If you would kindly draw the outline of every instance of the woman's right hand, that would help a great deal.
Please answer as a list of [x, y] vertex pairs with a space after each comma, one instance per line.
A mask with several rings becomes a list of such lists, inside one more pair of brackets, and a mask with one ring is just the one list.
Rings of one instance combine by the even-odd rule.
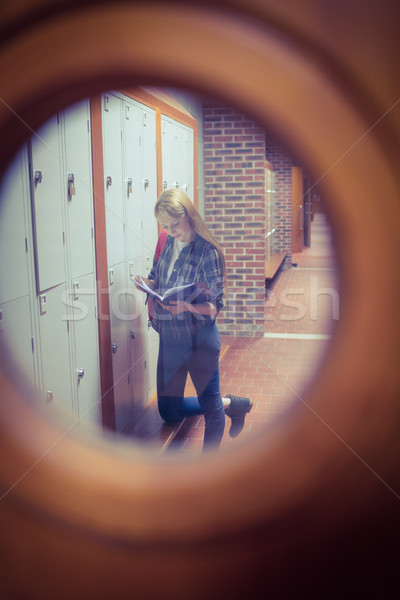
[[[143, 281], [150, 289], [155, 290], [156, 282], [153, 280], [147, 279], [149, 278], [141, 277], [140, 275], [136, 275], [135, 279], [134, 280], [135, 284], [136, 282], [140, 283], [142, 278]], [[136, 288], [141, 291], [145, 293], [147, 293], [142, 288], [137, 285], [136, 284]]]

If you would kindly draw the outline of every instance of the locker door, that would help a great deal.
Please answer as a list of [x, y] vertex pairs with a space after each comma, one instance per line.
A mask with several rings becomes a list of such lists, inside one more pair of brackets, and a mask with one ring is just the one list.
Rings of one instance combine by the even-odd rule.
[[14, 160], [7, 171], [1, 183], [0, 192], [1, 211], [0, 228], [0, 303], [6, 302], [29, 294], [26, 231], [24, 205], [29, 205], [28, 187], [29, 183], [27, 164], [27, 151], [25, 147]]
[[71, 375], [69, 345], [69, 327], [67, 309], [67, 299], [65, 283], [38, 295], [37, 299], [38, 303], [41, 354], [43, 373], [43, 390], [44, 404], [52, 414], [61, 415], [66, 419], [67, 425], [71, 425], [74, 421], [75, 414], [73, 392], [71, 382]]
[[177, 187], [181, 189], [184, 183], [185, 160], [184, 149], [184, 133], [182, 125], [177, 122], [174, 125], [174, 134], [173, 157], [173, 164], [174, 176], [173, 187]]
[[[147, 401], [147, 381], [145, 367], [146, 363], [147, 337], [147, 318], [148, 312], [145, 303], [145, 295], [138, 291], [133, 283], [129, 280], [127, 290], [127, 314], [129, 318], [128, 325], [129, 329], [128, 336], [128, 352], [130, 369], [129, 374], [129, 378], [130, 392], [133, 404], [133, 417], [137, 414]], [[138, 257], [131, 262], [132, 270], [136, 273], [141, 272], [142, 264], [142, 257]]]
[[59, 134], [58, 116], [51, 118], [33, 137], [31, 142], [32, 160], [32, 183], [34, 200], [33, 205], [33, 211], [37, 287], [38, 291], [42, 291], [60, 284], [65, 280], [64, 251], [64, 232], [62, 210], [62, 191], [60, 162], [61, 152]]
[[142, 247], [143, 243], [142, 234], [141, 196], [142, 182], [142, 114], [140, 108], [132, 103], [124, 102], [124, 178], [126, 210], [126, 233], [127, 253], [128, 261], [142, 255]]
[[129, 382], [130, 366], [128, 354], [128, 331], [126, 297], [126, 275], [125, 262], [109, 267], [109, 278], [110, 284], [109, 288], [110, 300], [110, 318], [112, 345], [112, 353], [114, 392], [117, 431], [121, 431], [129, 423], [132, 413], [132, 400], [130, 392]]
[[152, 266], [155, 248], [158, 236], [158, 227], [156, 218], [154, 216], [154, 207], [157, 200], [157, 175], [156, 152], [156, 129], [155, 112], [143, 107], [142, 111], [143, 115], [142, 140], [142, 194], [141, 198], [142, 210], [143, 231], [142, 233], [144, 249], [143, 254], [145, 258], [145, 275], [147, 275]]
[[182, 163], [183, 165], [183, 172], [181, 176], [182, 181], [181, 188], [188, 195], [192, 202], [194, 201], [194, 163], [193, 140], [193, 129], [185, 126], [183, 132], [183, 136], [184, 144], [183, 142], [184, 154]]
[[174, 145], [175, 135], [175, 128], [171, 121], [162, 115], [161, 117], [162, 135], [162, 171], [163, 189], [171, 189], [173, 186], [173, 182], [177, 180], [174, 176], [174, 155], [175, 149]]
[[95, 423], [100, 424], [100, 390], [97, 322], [95, 309], [96, 305], [96, 287], [94, 275], [90, 274], [73, 280], [69, 295], [68, 304], [72, 308], [71, 323], [74, 332], [75, 350], [74, 354], [75, 362], [73, 370], [78, 401], [78, 416], [80, 423]]
[[147, 331], [146, 342], [147, 346], [146, 353], [146, 374], [148, 390], [148, 398], [150, 399], [156, 392], [156, 374], [158, 354], [159, 342], [159, 336], [155, 330], [151, 327], [147, 327]]
[[93, 272], [94, 268], [93, 253], [93, 203], [91, 157], [91, 144], [89, 128], [89, 107], [88, 100], [84, 100], [67, 109], [64, 114], [65, 159], [64, 168], [64, 182], [67, 200], [66, 205], [68, 229], [68, 241], [71, 275], [74, 278]]
[[32, 343], [33, 335], [31, 323], [30, 308], [30, 301], [29, 296], [25, 296], [5, 303], [0, 304], [0, 340], [4, 343], [7, 354], [16, 364], [24, 378], [32, 384], [35, 382], [34, 355], [34, 349]]
[[121, 109], [122, 101], [111, 94], [104, 94], [102, 98], [103, 102], [103, 142], [105, 189], [106, 217], [107, 254], [109, 266], [124, 261], [124, 194], [123, 190], [121, 124]]

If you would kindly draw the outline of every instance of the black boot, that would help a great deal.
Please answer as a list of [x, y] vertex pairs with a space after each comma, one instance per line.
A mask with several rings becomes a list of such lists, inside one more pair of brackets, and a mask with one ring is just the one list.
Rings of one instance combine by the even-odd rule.
[[229, 394], [224, 397], [230, 398], [231, 402], [225, 412], [231, 419], [232, 423], [229, 431], [229, 435], [233, 438], [237, 436], [242, 430], [244, 426], [245, 417], [247, 413], [251, 411], [253, 404], [253, 402], [248, 398], [239, 397]]

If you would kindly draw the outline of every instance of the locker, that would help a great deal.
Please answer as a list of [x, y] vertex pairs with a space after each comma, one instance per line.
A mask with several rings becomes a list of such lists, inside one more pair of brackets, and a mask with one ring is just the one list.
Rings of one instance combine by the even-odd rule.
[[30, 300], [28, 295], [0, 304], [0, 340], [7, 354], [15, 364], [24, 379], [29, 380], [31, 384], [35, 383], [34, 337], [31, 323], [30, 308]]
[[143, 126], [142, 121], [142, 110], [136, 105], [126, 101], [123, 103], [124, 111], [124, 134], [123, 138], [124, 146], [124, 169], [123, 173], [125, 193], [126, 215], [126, 233], [127, 255], [130, 260], [142, 255], [143, 247], [142, 218], [142, 170], [142, 143], [143, 138], [142, 131]]
[[146, 378], [148, 389], [148, 397], [151, 398], [156, 392], [156, 373], [158, 356], [159, 342], [159, 336], [149, 324], [147, 327], [146, 345], [147, 343], [146, 358]]
[[[144, 306], [144, 298], [128, 279], [138, 273], [146, 275], [151, 267], [157, 238], [158, 228], [154, 213], [154, 207], [157, 197], [156, 128], [155, 111], [118, 93], [104, 94], [103, 147], [105, 173], [112, 172], [121, 184], [114, 189], [120, 193], [121, 205], [117, 216], [125, 225], [121, 233], [112, 221], [111, 211], [106, 211], [106, 231], [108, 252], [110, 308], [110, 320], [113, 348], [113, 374], [117, 429], [121, 432], [148, 399], [147, 353], [148, 345], [147, 310]], [[109, 249], [122, 240], [124, 248], [123, 257]], [[105, 183], [106, 198], [110, 191]], [[112, 121], [114, 129], [111, 136], [110, 129]], [[117, 114], [121, 117], [118, 123]]]
[[25, 207], [29, 205], [29, 176], [27, 166], [26, 146], [24, 147], [11, 164], [1, 183], [0, 194], [0, 303], [6, 302], [29, 294], [27, 250], [28, 249]]
[[70, 362], [69, 329], [69, 321], [70, 317], [66, 300], [67, 296], [65, 283], [37, 295], [37, 304], [39, 316], [40, 344], [43, 383], [42, 394], [43, 404], [50, 414], [63, 417], [66, 425], [72, 425], [76, 417], [76, 411], [74, 406]]
[[194, 152], [193, 148], [194, 140], [193, 128], [185, 127], [183, 132], [184, 142], [184, 155], [182, 163], [184, 167], [184, 171], [181, 176], [182, 182], [182, 188], [190, 198], [193, 203], [194, 201]]
[[194, 201], [194, 165], [193, 142], [193, 129], [162, 114], [161, 118], [162, 126], [162, 176], [164, 189], [177, 188], [183, 189], [192, 201]]
[[90, 133], [89, 128], [89, 108], [88, 99], [69, 107], [63, 114], [63, 132], [65, 159], [64, 164], [63, 183], [66, 199], [66, 207], [68, 234], [68, 250], [70, 262], [70, 274], [73, 279], [94, 271], [93, 230], [93, 202]]
[[34, 234], [37, 288], [38, 292], [51, 288], [65, 281], [64, 246], [65, 237], [62, 214], [63, 210], [60, 137], [58, 123], [58, 115], [51, 119], [32, 137], [31, 144], [33, 208]]
[[70, 326], [70, 332], [73, 336], [73, 378], [77, 400], [78, 419], [80, 424], [93, 423], [101, 424], [100, 405], [100, 390], [98, 344], [98, 330], [96, 314], [96, 284], [94, 274], [92, 273], [72, 280], [72, 285], [68, 291], [68, 305], [71, 309]]
[[114, 397], [116, 417], [116, 423], [117, 431], [120, 431], [131, 421], [133, 409], [129, 378], [131, 367], [128, 354], [128, 347], [129, 341], [128, 337], [126, 284], [126, 272], [125, 261], [109, 267], [110, 322], [111, 328], [112, 355], [114, 390]]
[[[132, 416], [134, 417], [141, 409], [147, 401], [148, 389], [147, 373], [146, 369], [147, 353], [147, 306], [145, 306], [145, 295], [138, 291], [133, 282], [128, 279], [127, 294], [127, 325], [129, 329], [128, 334], [128, 354], [130, 367], [129, 376], [130, 394], [132, 399], [133, 409]], [[142, 260], [142, 256], [129, 262], [129, 270], [135, 274], [141, 272]]]
[[178, 179], [177, 175], [174, 176], [174, 166], [175, 138], [176, 134], [175, 131], [175, 127], [172, 121], [163, 115], [161, 116], [162, 138], [162, 171], [163, 189], [170, 189], [175, 186], [173, 185]]
[[104, 158], [105, 192], [106, 221], [107, 247], [108, 265], [118, 264], [124, 260], [124, 244], [125, 234], [124, 211], [124, 196], [122, 168], [121, 114], [123, 101], [111, 94], [104, 94], [102, 98], [103, 102], [103, 136]]
[[148, 272], [148, 268], [151, 268], [158, 235], [158, 226], [154, 214], [154, 207], [157, 200], [157, 174], [156, 151], [156, 123], [154, 111], [143, 107], [142, 153], [141, 153], [143, 162], [142, 167], [142, 211], [143, 231], [144, 255], [146, 258], [146, 269], [145, 276]]

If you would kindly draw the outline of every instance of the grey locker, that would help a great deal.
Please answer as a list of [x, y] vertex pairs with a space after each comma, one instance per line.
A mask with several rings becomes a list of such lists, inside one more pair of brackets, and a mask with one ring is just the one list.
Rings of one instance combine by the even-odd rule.
[[38, 295], [37, 300], [39, 318], [40, 344], [43, 384], [42, 388], [43, 404], [50, 414], [57, 416], [62, 416], [66, 424], [72, 424], [76, 418], [76, 411], [74, 406], [70, 364], [69, 323], [70, 316], [67, 304], [67, 291], [64, 283]]
[[194, 147], [193, 149], [194, 138], [193, 129], [189, 127], [184, 126], [183, 131], [183, 172], [181, 176], [182, 183], [181, 184], [181, 190], [182, 188], [194, 203]]
[[25, 207], [29, 205], [29, 176], [27, 166], [26, 148], [24, 147], [16, 157], [3, 178], [0, 189], [0, 299], [1, 303], [29, 294], [27, 252], [28, 246]]
[[162, 138], [162, 176], [164, 189], [178, 188], [183, 190], [193, 202], [194, 198], [194, 172], [193, 129], [164, 115], [161, 116]]
[[[128, 354], [130, 367], [129, 376], [130, 393], [132, 398], [133, 406], [133, 411], [132, 416], [135, 416], [141, 409], [147, 401], [148, 387], [147, 372], [146, 368], [147, 364], [147, 345], [146, 341], [147, 335], [147, 318], [148, 310], [145, 304], [146, 296], [137, 289], [132, 281], [128, 280], [126, 305], [128, 318], [127, 325], [129, 329], [128, 334]], [[135, 273], [141, 272], [142, 256], [129, 262], [129, 268]]]
[[175, 149], [176, 127], [172, 121], [163, 115], [161, 116], [162, 140], [162, 173], [163, 189], [170, 189], [174, 187], [178, 180], [178, 177], [174, 168], [174, 164], [176, 163], [176, 159], [174, 155]]
[[118, 98], [111, 94], [104, 94], [102, 98], [103, 104], [103, 133], [105, 193], [107, 248], [108, 265], [116, 264], [124, 260], [125, 219], [124, 210], [124, 195], [122, 169], [121, 117], [122, 101]]
[[154, 207], [157, 200], [157, 174], [156, 151], [156, 124], [154, 112], [143, 106], [142, 159], [143, 159], [142, 176], [142, 210], [144, 255], [146, 258], [145, 271], [146, 276], [150, 267], [151, 269], [158, 235], [158, 228], [157, 221], [154, 215]]
[[61, 168], [61, 147], [58, 123], [58, 117], [54, 116], [33, 137], [31, 142], [32, 162], [33, 211], [37, 290], [42, 291], [60, 284], [65, 280], [64, 249], [65, 234], [63, 226], [63, 194]]
[[70, 274], [73, 279], [94, 271], [93, 230], [93, 200], [91, 154], [91, 142], [89, 126], [90, 120], [88, 100], [84, 100], [68, 108], [63, 114], [63, 132], [65, 159], [63, 163], [64, 175], [63, 182], [66, 199], [66, 208], [68, 233], [68, 251], [70, 262]]
[[126, 218], [126, 254], [130, 260], [142, 255], [143, 248], [142, 217], [142, 170], [143, 160], [142, 156], [143, 136], [143, 117], [141, 108], [135, 104], [125, 101], [123, 102], [124, 129], [124, 134], [123, 138], [124, 146], [124, 171], [123, 171], [125, 194]]
[[159, 340], [159, 336], [150, 325], [147, 329], [147, 334], [145, 342], [147, 346], [146, 355], [146, 377], [148, 389], [148, 397], [151, 398], [156, 392], [156, 373], [158, 356]]
[[0, 304], [0, 341], [9, 357], [15, 365], [15, 376], [19, 379], [22, 377], [34, 387], [35, 381], [35, 376], [34, 337], [31, 323], [30, 306], [30, 300], [28, 295]]
[[98, 351], [98, 327], [96, 315], [96, 283], [93, 273], [72, 280], [72, 284], [68, 291], [68, 305], [71, 309], [70, 320], [70, 332], [74, 337], [73, 368], [73, 379], [78, 402], [77, 407], [79, 424], [94, 423], [100, 424], [101, 395], [100, 388]]
[[[145, 297], [139, 294], [128, 278], [138, 273], [146, 275], [151, 266], [157, 239], [157, 224], [154, 214], [154, 207], [157, 197], [156, 132], [156, 120], [155, 111], [118, 93], [108, 93], [103, 96], [103, 146], [105, 174], [113, 172], [120, 182], [113, 191], [120, 194], [121, 205], [117, 215], [106, 210], [106, 225], [110, 304], [110, 320], [113, 349], [113, 372], [117, 430], [123, 430], [148, 399], [148, 358], [146, 354], [148, 347], [147, 309], [143, 304]], [[120, 240], [124, 246], [123, 256], [111, 249], [116, 246], [120, 247]], [[122, 230], [114, 223], [117, 216], [123, 226]], [[105, 191], [107, 200], [114, 181]]]
[[111, 327], [112, 357], [114, 389], [114, 395], [116, 422], [117, 431], [120, 431], [128, 424], [132, 417], [133, 408], [129, 377], [131, 368], [128, 353], [128, 347], [129, 343], [128, 332], [126, 296], [126, 266], [124, 261], [109, 268], [110, 323]]

